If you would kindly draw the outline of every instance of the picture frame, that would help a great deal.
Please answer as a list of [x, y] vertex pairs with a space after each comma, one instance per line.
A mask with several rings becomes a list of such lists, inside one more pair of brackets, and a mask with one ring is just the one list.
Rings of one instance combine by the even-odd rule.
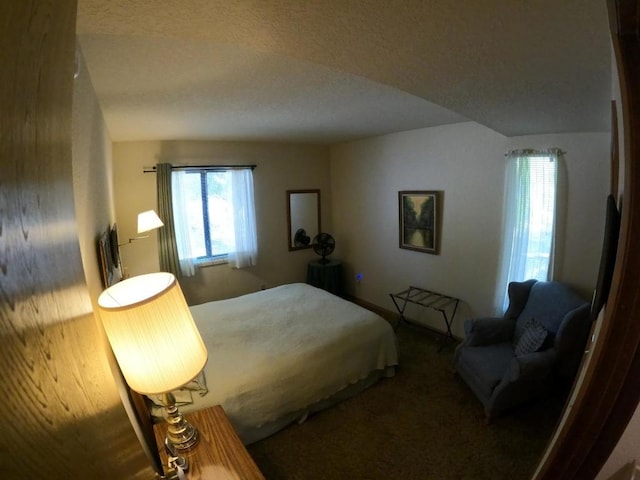
[[443, 195], [443, 191], [398, 191], [399, 217], [399, 248], [438, 255], [440, 251], [441, 218]]
[[111, 251], [110, 234], [110, 227], [106, 231], [101, 234], [98, 240], [98, 253], [100, 265], [100, 270], [103, 287], [107, 288], [111, 285], [112, 279], [112, 265], [113, 263]]
[[116, 223], [112, 227], [108, 227], [98, 238], [98, 255], [100, 271], [102, 282], [105, 289], [121, 280], [122, 276], [120, 266], [117, 230]]
[[118, 231], [116, 222], [111, 227], [109, 234], [109, 238], [111, 254], [112, 262], [112, 268], [119, 269], [120, 265], [119, 248]]

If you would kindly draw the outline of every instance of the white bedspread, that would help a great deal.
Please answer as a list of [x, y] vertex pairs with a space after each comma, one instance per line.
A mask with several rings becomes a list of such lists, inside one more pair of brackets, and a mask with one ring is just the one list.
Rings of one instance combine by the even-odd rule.
[[200, 409], [210, 405], [221, 404], [232, 422], [243, 427], [259, 427], [268, 422], [276, 421], [284, 415], [303, 409], [365, 378], [373, 371], [396, 365], [398, 360], [394, 333], [389, 323], [374, 313], [319, 289], [305, 284], [290, 284], [238, 297], [191, 307], [192, 314], [208, 349], [209, 358], [204, 370], [208, 393], [202, 397], [193, 391], [193, 404], [181, 407], [184, 412]]

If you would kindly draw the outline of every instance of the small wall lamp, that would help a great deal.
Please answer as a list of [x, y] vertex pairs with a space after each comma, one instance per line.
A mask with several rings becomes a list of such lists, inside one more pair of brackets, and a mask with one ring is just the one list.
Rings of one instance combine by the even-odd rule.
[[[158, 216], [154, 210], [148, 210], [142, 212], [138, 214], [137, 233], [139, 234], [153, 230], [164, 226], [164, 224]], [[118, 245], [121, 246], [132, 243], [134, 240], [138, 240], [146, 238], [149, 238], [149, 234], [144, 236], [140, 236], [134, 237], [129, 238], [128, 242]]]

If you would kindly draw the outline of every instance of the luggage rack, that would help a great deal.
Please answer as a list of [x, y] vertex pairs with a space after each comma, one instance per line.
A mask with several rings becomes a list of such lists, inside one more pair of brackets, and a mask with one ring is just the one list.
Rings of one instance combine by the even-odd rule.
[[[452, 340], [454, 339], [451, 328], [458, 306], [460, 299], [428, 290], [413, 286], [398, 293], [391, 293], [390, 296], [394, 304], [400, 315], [400, 322], [404, 322], [409, 323], [404, 316], [404, 312], [408, 303], [414, 304], [441, 312], [446, 326], [446, 336]], [[447, 316], [449, 311], [451, 311], [451, 315]]]

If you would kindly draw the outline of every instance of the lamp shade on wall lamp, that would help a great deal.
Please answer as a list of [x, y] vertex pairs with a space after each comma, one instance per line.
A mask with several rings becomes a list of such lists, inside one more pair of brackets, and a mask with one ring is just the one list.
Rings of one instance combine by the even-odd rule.
[[[137, 231], [138, 234], [150, 231], [164, 226], [164, 224], [158, 216], [154, 210], [148, 210], [142, 212], [138, 214]], [[118, 244], [118, 246], [123, 246], [131, 243], [135, 240], [139, 240], [149, 238], [149, 234], [144, 236], [130, 237], [126, 243]]]
[[113, 351], [127, 383], [134, 390], [142, 394], [157, 394], [169, 392], [183, 386], [199, 374], [207, 360], [207, 351], [175, 276], [169, 273], [161, 272], [132, 277], [110, 287], [101, 294], [98, 300], [100, 316]]
[[137, 232], [138, 234], [162, 227], [164, 224], [153, 209], [139, 213], [138, 215]]

